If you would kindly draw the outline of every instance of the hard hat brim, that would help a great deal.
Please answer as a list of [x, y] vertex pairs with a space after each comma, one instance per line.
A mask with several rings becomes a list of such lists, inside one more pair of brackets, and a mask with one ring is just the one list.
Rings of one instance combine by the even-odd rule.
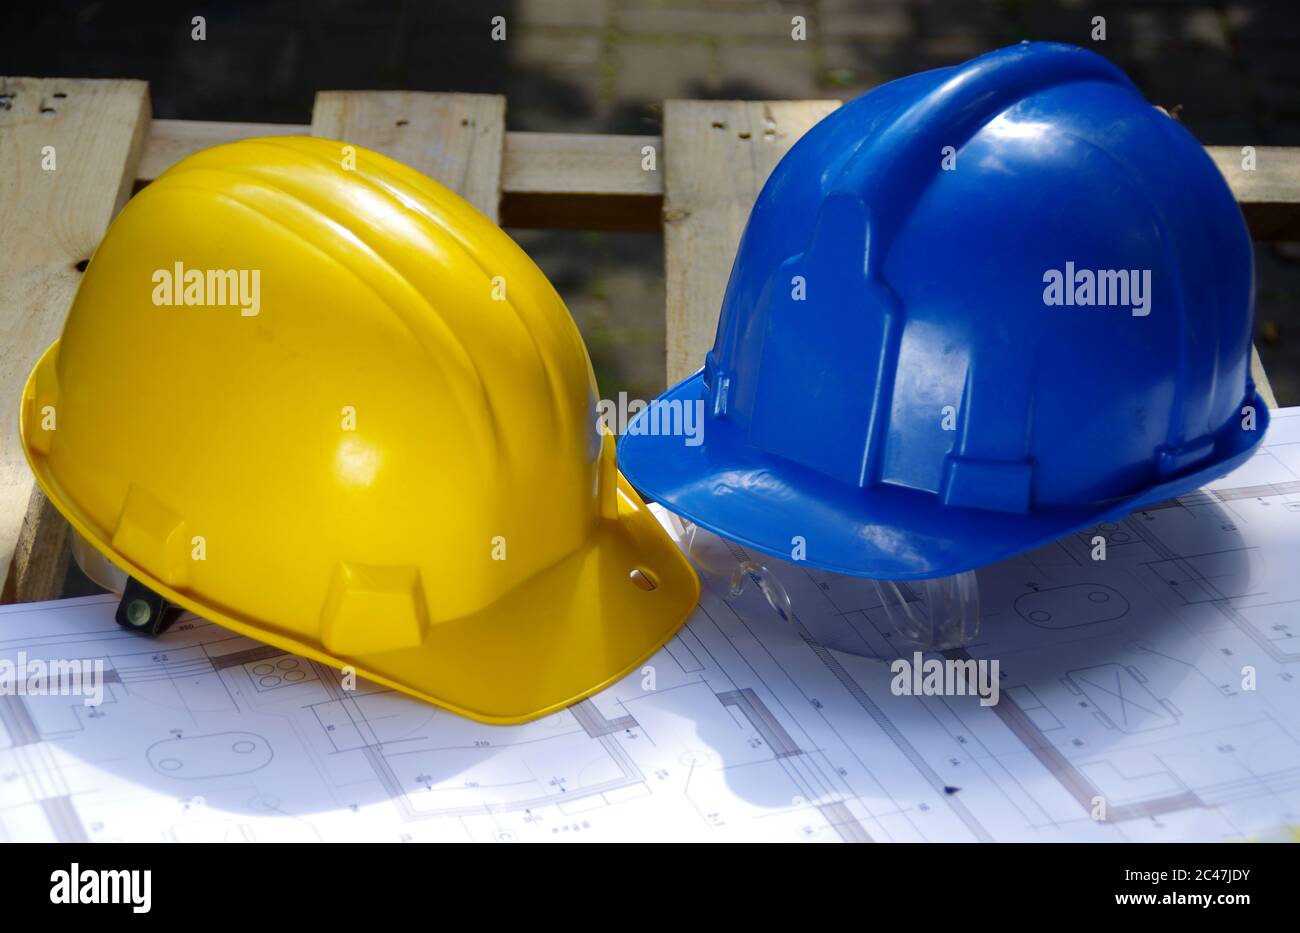
[[[1255, 395], [1256, 431], [1228, 428], [1218, 439], [1211, 461], [1194, 472], [1163, 482], [1129, 498], [1086, 506], [1045, 508], [1018, 514], [944, 506], [934, 495], [893, 485], [854, 488], [790, 461], [746, 445], [743, 434], [726, 420], [707, 419], [701, 443], [691, 446], [683, 436], [645, 433], [644, 411], [630, 425], [618, 444], [618, 462], [624, 476], [648, 498], [712, 532], [764, 553], [790, 561], [802, 550], [802, 562], [827, 571], [870, 578], [902, 580], [942, 577], [986, 566], [1065, 535], [1186, 494], [1242, 464], [1264, 436], [1268, 423], [1267, 405]], [[656, 401], [692, 405], [707, 399], [702, 371], [675, 386]]]
[[[76, 532], [117, 567], [163, 597], [202, 618], [249, 637], [337, 668], [352, 667], [359, 677], [427, 701], [473, 719], [494, 724], [520, 723], [563, 709], [633, 673], [677, 632], [696, 608], [701, 584], [690, 564], [628, 482], [619, 474], [617, 518], [600, 519], [581, 548], [541, 571], [480, 612], [457, 619], [430, 624], [422, 645], [358, 657], [337, 657], [314, 645], [287, 635], [277, 621], [240, 616], [194, 590], [178, 590], [164, 583], [113, 549], [111, 532], [97, 526], [67, 494], [49, 468], [49, 459], [32, 445], [26, 419], [20, 417], [21, 441], [27, 460], [46, 495]], [[30, 398], [42, 367], [54, 367], [58, 345], [56, 341], [32, 370], [23, 397]], [[430, 528], [431, 536], [446, 529]]]
[[[680, 629], [699, 603], [700, 583], [691, 565], [624, 477], [618, 476], [618, 519], [599, 521], [583, 548], [539, 573], [483, 611], [461, 619], [434, 624], [424, 645], [417, 650], [357, 660], [358, 670], [389, 673], [387, 679], [372, 673], [362, 674], [479, 721], [503, 724], [527, 721], [564, 708], [611, 685], [636, 670]], [[632, 576], [634, 570], [654, 585], [644, 590]]]

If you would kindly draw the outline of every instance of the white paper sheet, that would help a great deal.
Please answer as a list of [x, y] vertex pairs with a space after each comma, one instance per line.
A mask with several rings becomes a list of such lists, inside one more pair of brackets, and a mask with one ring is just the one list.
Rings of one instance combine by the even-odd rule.
[[[784, 624], [753, 589], [728, 602], [723, 582], [708, 579], [702, 605], [684, 631], [634, 676], [567, 711], [516, 728], [481, 725], [370, 685], [344, 692], [332, 670], [203, 623], [151, 642], [115, 626], [111, 596], [0, 608], [0, 659], [102, 659], [109, 680], [103, 705], [88, 708], [79, 696], [0, 696], [0, 837], [12, 840], [878, 840], [1213, 840], [1279, 836], [1300, 814], [1300, 408], [1277, 411], [1264, 447], [1248, 464], [1199, 493], [1101, 528], [1109, 548], [1104, 563], [1090, 559], [1092, 530], [980, 572], [984, 628], [969, 656], [1001, 662], [1001, 701], [986, 708], [974, 697], [911, 697], [892, 694], [889, 662], [912, 652], [897, 643], [868, 582], [780, 564], [800, 625]], [[875, 660], [824, 650], [810, 635], [831, 630], [877, 656]], [[1108, 819], [1093, 819], [1100, 797]]]

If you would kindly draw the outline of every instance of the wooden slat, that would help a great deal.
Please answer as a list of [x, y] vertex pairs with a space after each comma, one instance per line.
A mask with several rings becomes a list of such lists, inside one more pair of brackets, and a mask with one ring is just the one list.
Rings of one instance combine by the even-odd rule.
[[[505, 226], [543, 228], [659, 231], [661, 224], [662, 192], [662, 138], [657, 136], [625, 136], [605, 134], [559, 134], [528, 132], [506, 132], [501, 180], [502, 198], [499, 221]], [[258, 136], [309, 135], [313, 127], [303, 124], [224, 123], [174, 120], [155, 120], [141, 163], [137, 182], [147, 184], [183, 157], [212, 146]], [[652, 147], [656, 154], [656, 171], [641, 169], [644, 148]]]
[[659, 230], [661, 223], [662, 193], [662, 141], [660, 137], [590, 134], [515, 133], [507, 133], [503, 171], [502, 223], [508, 226], [583, 229]]
[[[661, 137], [602, 134], [516, 133], [508, 133], [503, 168], [503, 183], [511, 190], [520, 192], [579, 193], [642, 196], [661, 195], [663, 188], [658, 165], [663, 146]], [[648, 170], [643, 165], [648, 149], [653, 159]]]
[[1277, 402], [1268, 377], [1263, 367], [1257, 348], [1252, 345], [1251, 358], [1251, 375], [1256, 385], [1257, 391], [1267, 405], [1271, 408], [1277, 408]]
[[316, 95], [311, 128], [312, 135], [354, 143], [382, 153], [424, 173], [456, 191], [492, 220], [498, 221], [501, 196], [501, 168], [504, 147], [505, 97], [494, 95], [392, 91], [326, 91]]
[[666, 355], [668, 385], [672, 385], [699, 368], [714, 336], [719, 310], [732, 263], [748, 214], [764, 182], [778, 161], [809, 128], [840, 105], [835, 101], [740, 102], [676, 100], [665, 102], [664, 147], [669, 156], [665, 164], [664, 223], [667, 305]]
[[1243, 168], [1244, 153], [1241, 146], [1210, 146], [1205, 148], [1223, 174], [1241, 206], [1254, 239], [1267, 241], [1300, 240], [1300, 148], [1274, 147], [1254, 147], [1254, 169]]
[[[599, 134], [547, 133], [507, 133], [502, 173], [502, 193], [507, 203], [560, 205], [619, 225], [619, 217], [629, 218], [624, 224], [645, 225], [645, 205], [663, 196], [664, 151], [660, 136], [606, 136]], [[1251, 226], [1251, 234], [1261, 240], [1300, 239], [1300, 148], [1258, 147], [1256, 170], [1242, 170], [1242, 146], [1207, 146], [1206, 150], [1226, 177]], [[313, 128], [302, 123], [220, 123], [183, 120], [154, 120], [140, 167], [139, 181], [150, 182], [183, 157], [207, 147], [255, 136], [308, 135]], [[514, 208], [529, 215], [529, 226], [578, 226], [561, 211], [551, 216], [538, 216], [532, 207]], [[659, 172], [642, 172], [640, 159], [623, 159], [646, 146], [658, 148]]]
[[[662, 138], [657, 136], [545, 133], [515, 131], [506, 133], [501, 182], [502, 188], [509, 193], [558, 195], [585, 194], [618, 197], [662, 197]], [[234, 123], [155, 119], [139, 169], [139, 181], [151, 181], [177, 161], [204, 148], [248, 138], [281, 135], [312, 135], [312, 124]], [[655, 148], [660, 171], [645, 171], [641, 168], [642, 150], [647, 146]]]
[[[502, 220], [505, 225], [595, 229], [658, 229], [665, 161], [661, 137], [507, 132], [501, 183], [503, 197]], [[1213, 146], [1206, 148], [1227, 179], [1244, 212], [1255, 240], [1300, 240], [1300, 148], [1258, 147], [1255, 171], [1241, 169], [1241, 147]], [[204, 122], [157, 119], [153, 124], [138, 177], [141, 182], [150, 181], [180, 158], [209, 146], [254, 136], [310, 134], [309, 125]], [[647, 145], [658, 147], [658, 172], [642, 172], [639, 158], [629, 158]]]
[[139, 165], [137, 175], [139, 181], [152, 181], [177, 162], [191, 154], [213, 146], [245, 139], [267, 136], [300, 135], [311, 135], [311, 126], [302, 124], [237, 123], [173, 120], [153, 120], [148, 138]]
[[[0, 345], [0, 570], [5, 598], [27, 600], [56, 596], [66, 562], [67, 527], [38, 491], [19, 445], [17, 421], [21, 388], [35, 360], [58, 335], [81, 276], [76, 265], [91, 256], [111, 219], [129, 195], [150, 121], [148, 89], [143, 81], [0, 78], [0, 215], [0, 327], [4, 327]], [[46, 147], [53, 147], [54, 171], [43, 169]]]
[[4, 602], [27, 602], [56, 598], [62, 595], [63, 585], [71, 559], [71, 528], [39, 487], [34, 486], [16, 543], [12, 563], [12, 577], [7, 583]]

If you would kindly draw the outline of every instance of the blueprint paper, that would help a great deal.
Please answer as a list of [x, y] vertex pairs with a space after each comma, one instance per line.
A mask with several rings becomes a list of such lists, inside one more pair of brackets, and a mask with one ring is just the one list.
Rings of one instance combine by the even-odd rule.
[[[983, 629], [969, 656], [1001, 661], [1001, 702], [984, 708], [977, 697], [895, 697], [888, 663], [912, 652], [893, 635], [869, 582], [769, 561], [790, 592], [799, 624], [781, 622], [753, 587], [729, 601], [724, 581], [706, 579], [702, 604], [686, 628], [638, 672], [587, 701], [531, 724], [504, 727], [479, 724], [368, 684], [346, 692], [332, 670], [202, 622], [150, 642], [115, 626], [113, 596], [0, 608], [0, 658], [100, 658], [109, 674], [104, 704], [92, 708], [73, 696], [0, 696], [0, 837], [10, 840], [407, 840], [1156, 841], [1267, 838], [1300, 821], [1300, 625], [1300, 408], [1277, 411], [1263, 447], [1246, 465], [1201, 491], [980, 571]], [[857, 640], [875, 660], [820, 648], [814, 632], [831, 633], [838, 645]], [[1094, 534], [1107, 538], [1107, 560], [1089, 559]], [[1107, 800], [1108, 822], [1090, 818], [1098, 795]], [[1257, 689], [1242, 689], [1245, 666], [1255, 668]]]

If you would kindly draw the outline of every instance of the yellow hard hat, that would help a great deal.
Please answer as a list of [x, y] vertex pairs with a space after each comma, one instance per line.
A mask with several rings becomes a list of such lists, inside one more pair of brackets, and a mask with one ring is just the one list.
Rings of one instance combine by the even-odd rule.
[[20, 428], [29, 463], [50, 500], [133, 592], [175, 604], [240, 633], [330, 664], [485, 722], [518, 722], [562, 708], [628, 674], [673, 635], [699, 599], [699, 584], [689, 564], [615, 467], [613, 438], [597, 429], [595, 381], [586, 349], [570, 314], [541, 271], [503, 231], [442, 185], [377, 153], [323, 139], [277, 137], [218, 146], [182, 160], [128, 203], [92, 257], [59, 341], [41, 357], [24, 388]]

